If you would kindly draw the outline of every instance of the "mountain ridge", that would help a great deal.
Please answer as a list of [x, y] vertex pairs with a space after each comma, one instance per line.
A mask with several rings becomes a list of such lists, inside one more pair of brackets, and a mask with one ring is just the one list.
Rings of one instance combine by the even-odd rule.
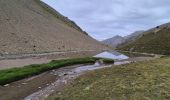
[[120, 44], [125, 41], [124, 37], [117, 35], [113, 37], [102, 41], [102, 43], [103, 43], [112, 47], [115, 48]]
[[135, 39], [140, 37], [144, 31], [140, 30], [142, 31], [137, 31], [133, 33], [132, 33], [129, 35], [123, 37], [118, 35], [115, 36], [111, 38], [107, 39], [103, 41], [102, 42], [107, 45], [109, 45], [115, 48], [119, 47], [120, 46], [124, 45], [135, 40]]

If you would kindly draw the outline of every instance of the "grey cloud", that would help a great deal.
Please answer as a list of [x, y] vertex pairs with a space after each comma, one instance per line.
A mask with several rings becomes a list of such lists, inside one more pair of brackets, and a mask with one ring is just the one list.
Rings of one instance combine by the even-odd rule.
[[170, 9], [170, 0], [42, 0], [66, 16], [73, 20], [82, 28], [90, 34], [90, 35], [99, 40], [103, 40], [104, 39], [109, 38], [115, 35], [120, 35], [124, 36], [138, 30], [145, 30], [153, 27], [170, 21], [170, 13], [169, 15]]

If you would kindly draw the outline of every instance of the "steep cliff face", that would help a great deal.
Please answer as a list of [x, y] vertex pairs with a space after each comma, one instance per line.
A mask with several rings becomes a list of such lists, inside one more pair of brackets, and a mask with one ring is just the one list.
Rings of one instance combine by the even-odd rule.
[[58, 51], [81, 50], [87, 50], [104, 49], [105, 47], [97, 41], [92, 38], [86, 33], [78, 26], [72, 21], [62, 15], [50, 7], [43, 3], [38, 0], [0, 0], [0, 54], [14, 54], [35, 53], [49, 52]]

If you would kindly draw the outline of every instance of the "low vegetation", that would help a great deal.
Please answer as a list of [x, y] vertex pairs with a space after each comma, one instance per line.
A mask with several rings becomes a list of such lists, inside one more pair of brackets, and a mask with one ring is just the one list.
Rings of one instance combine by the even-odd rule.
[[152, 31], [146, 34], [145, 34], [140, 38], [130, 43], [119, 47], [118, 49], [124, 51], [140, 52], [152, 53], [159, 54], [170, 55], [170, 43], [169, 45], [170, 41], [170, 27], [165, 27], [159, 30], [160, 31], [154, 32]]
[[153, 61], [147, 61], [134, 63], [125, 65], [115, 66], [111, 68], [100, 69], [95, 71], [90, 72], [75, 80], [75, 82], [68, 86], [61, 92], [56, 95], [50, 96], [49, 100], [98, 100], [170, 100], [170, 59], [169, 57], [165, 57], [163, 58], [157, 59]]
[[78, 64], [92, 63], [96, 63], [94, 62], [100, 59], [104, 59], [102, 60], [106, 63], [113, 63], [114, 61], [110, 59], [97, 58], [93, 57], [87, 57], [85, 58], [78, 58], [70, 59], [58, 60], [54, 60], [48, 63], [44, 64], [36, 64], [30, 65], [20, 68], [15, 68], [3, 70], [0, 70], [0, 85], [8, 84], [8, 83], [12, 82], [25, 78], [35, 75], [37, 75], [46, 71], [50, 70], [55, 69], [66, 66]]

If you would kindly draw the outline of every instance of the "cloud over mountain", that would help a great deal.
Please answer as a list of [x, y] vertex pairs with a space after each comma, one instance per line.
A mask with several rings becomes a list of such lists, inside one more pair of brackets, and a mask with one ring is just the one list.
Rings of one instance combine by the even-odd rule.
[[170, 7], [170, 0], [42, 0], [56, 9], [66, 16], [73, 20], [80, 26], [89, 33], [90, 33], [90, 35], [99, 40], [102, 40], [113, 36], [118, 34], [123, 36], [133, 32], [137, 30], [145, 30], [157, 25], [165, 23], [170, 21], [170, 13], [169, 15]]

